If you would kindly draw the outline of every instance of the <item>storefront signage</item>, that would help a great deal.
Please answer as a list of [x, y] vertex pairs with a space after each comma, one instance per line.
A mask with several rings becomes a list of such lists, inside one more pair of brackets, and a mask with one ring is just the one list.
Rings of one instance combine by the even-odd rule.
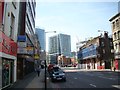
[[20, 54], [27, 54], [27, 52], [26, 48], [22, 48], [22, 46], [20, 49], [20, 46], [17, 50], [17, 53]]
[[26, 48], [28, 54], [33, 54], [33, 47], [28, 46], [27, 48], [26, 46]]
[[40, 58], [38, 54], [35, 54], [34, 59], [39, 59]]
[[27, 43], [25, 42], [18, 42], [17, 45], [18, 43], [18, 47], [26, 47], [27, 45]]
[[16, 43], [11, 39], [4, 34], [4, 33], [0, 31], [0, 45], [1, 49], [0, 47], [0, 52], [3, 52], [10, 55], [17, 56], [17, 43]]
[[24, 35], [19, 35], [18, 37], [18, 41], [25, 42], [26, 40], [26, 36]]

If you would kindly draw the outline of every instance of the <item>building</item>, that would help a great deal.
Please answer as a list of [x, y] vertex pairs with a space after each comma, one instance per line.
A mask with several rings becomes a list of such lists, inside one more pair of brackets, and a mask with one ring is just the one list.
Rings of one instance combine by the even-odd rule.
[[[54, 36], [53, 36], [49, 38], [49, 54], [53, 56], [50, 57], [56, 57], [55, 60], [57, 58], [58, 55], [62, 55], [65, 56], [70, 57], [71, 53], [71, 40], [70, 35], [63, 34], [59, 34]], [[54, 59], [51, 58], [50, 59], [54, 61]], [[56, 63], [58, 62], [56, 61], [55, 61]]]
[[34, 62], [35, 46], [35, 36], [34, 38], [35, 30], [35, 10], [36, 4], [35, 0], [26, 0], [26, 2], [20, 2], [19, 18], [18, 36], [17, 40], [18, 42], [17, 58], [17, 79], [23, 79], [23, 77], [30, 73], [34, 71]]
[[38, 37], [35, 33], [34, 37], [35, 35], [35, 50], [34, 57], [35, 61], [34, 65], [35, 71], [41, 63], [40, 59], [40, 55], [41, 49], [40, 44], [38, 38]]
[[18, 24], [19, 10], [19, 0], [18, 1], [18, 2], [4, 2], [4, 0], [2, 0], [3, 2], [0, 1], [0, 89], [2, 89], [8, 86], [14, 84], [12, 83], [16, 82], [16, 76], [17, 78], [16, 73], [17, 63], [17, 40]]
[[46, 51], [46, 42], [45, 44], [46, 40], [45, 35], [45, 30], [38, 28], [36, 28], [35, 33], [37, 34], [39, 42], [40, 42], [41, 50]]
[[45, 30], [38, 28], [36, 28], [35, 32], [38, 38], [39, 43], [40, 43], [41, 50], [40, 54], [41, 52], [40, 59], [42, 60], [46, 60], [46, 41]]
[[[114, 66], [116, 69], [120, 69], [119, 65], [120, 67], [119, 63], [120, 65], [120, 12], [118, 13], [109, 20], [111, 23], [112, 33], [114, 48], [114, 58], [115, 58], [114, 62]], [[119, 3], [120, 3], [120, 2], [119, 1]]]
[[80, 64], [80, 68], [85, 69], [111, 69], [113, 58], [114, 60], [114, 53], [110, 51], [114, 50], [113, 49], [113, 47], [112, 38], [108, 37], [108, 33], [106, 32], [104, 32], [104, 36], [99, 36], [87, 41], [86, 44], [85, 44], [80, 48], [78, 53], [78, 57]]

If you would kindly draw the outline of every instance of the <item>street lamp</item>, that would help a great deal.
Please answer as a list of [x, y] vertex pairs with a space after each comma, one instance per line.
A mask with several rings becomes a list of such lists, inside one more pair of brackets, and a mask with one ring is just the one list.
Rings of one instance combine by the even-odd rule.
[[[47, 68], [46, 59], [45, 61], [45, 90], [47, 90], [47, 83], [46, 80], [47, 82], [46, 77], [46, 66]], [[47, 31], [49, 32], [44, 32], [47, 33], [56, 33], [56, 31]], [[47, 60], [47, 57], [46, 58]]]

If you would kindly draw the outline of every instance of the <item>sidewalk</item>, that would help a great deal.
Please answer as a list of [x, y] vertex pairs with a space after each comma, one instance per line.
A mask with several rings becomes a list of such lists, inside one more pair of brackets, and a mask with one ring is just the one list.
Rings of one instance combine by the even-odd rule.
[[40, 75], [38, 78], [37, 73], [38, 72], [33, 72], [25, 77], [24, 79], [20, 80], [15, 83], [13, 83], [15, 84], [11, 86], [10, 89], [14, 88], [12, 89], [17, 88], [44, 88], [45, 87], [44, 78], [45, 74], [44, 76], [45, 72], [45, 69], [41, 69]]

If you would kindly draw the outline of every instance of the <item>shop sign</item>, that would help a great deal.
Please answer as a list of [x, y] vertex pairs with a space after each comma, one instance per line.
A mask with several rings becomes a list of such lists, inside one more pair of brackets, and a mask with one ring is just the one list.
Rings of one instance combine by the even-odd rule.
[[33, 54], [33, 47], [29, 46], [27, 47], [26, 48], [28, 54]]
[[0, 45], [1, 49], [0, 47], [0, 52], [2, 52], [10, 55], [17, 56], [17, 43], [15, 42], [7, 36], [2, 32], [0, 30]]
[[26, 47], [27, 45], [27, 43], [25, 42], [18, 42], [17, 45], [18, 43], [18, 47]]
[[27, 41], [26, 40], [26, 36], [24, 35], [19, 35], [17, 40], [23, 42]]
[[34, 59], [39, 59], [40, 58], [38, 54], [35, 54]]
[[22, 46], [20, 49], [20, 46], [17, 50], [17, 53], [20, 54], [27, 54], [27, 52], [26, 48], [22, 48]]

